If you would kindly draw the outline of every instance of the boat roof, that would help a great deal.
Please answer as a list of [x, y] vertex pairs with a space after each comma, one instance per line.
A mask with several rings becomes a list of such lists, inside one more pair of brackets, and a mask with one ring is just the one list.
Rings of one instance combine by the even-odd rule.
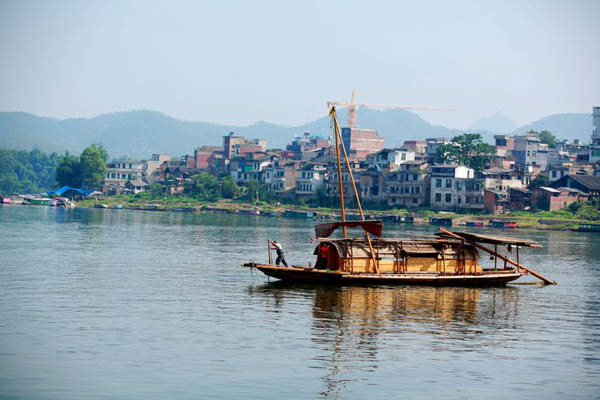
[[[467, 232], [451, 231], [456, 235], [460, 236], [465, 239], [471, 241], [475, 242], [492, 244], [513, 245], [527, 247], [541, 248], [542, 246], [538, 243], [532, 240], [509, 237], [492, 235], [484, 235]], [[436, 235], [446, 238], [452, 237], [449, 235], [441, 232]]]
[[338, 228], [342, 226], [349, 227], [360, 227], [366, 232], [381, 237], [382, 235], [383, 224], [382, 221], [376, 220], [371, 220], [367, 221], [355, 221], [335, 222], [331, 223], [319, 224], [315, 226], [315, 233], [317, 238], [323, 238], [328, 237]]

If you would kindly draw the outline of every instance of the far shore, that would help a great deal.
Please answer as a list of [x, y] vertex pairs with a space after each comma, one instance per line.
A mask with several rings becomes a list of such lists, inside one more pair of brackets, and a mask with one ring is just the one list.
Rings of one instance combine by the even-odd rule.
[[[114, 196], [102, 198], [89, 199], [78, 202], [76, 206], [90, 208], [99, 207], [114, 208], [120, 206], [124, 209], [159, 211], [216, 213], [247, 214], [249, 210], [257, 210], [260, 215], [267, 215], [273, 217], [282, 216], [286, 210], [313, 212], [317, 214], [315, 221], [339, 219], [340, 213], [339, 209], [293, 205], [294, 204], [270, 204], [263, 202], [251, 203], [234, 200], [202, 201], [189, 198], [183, 198], [179, 199], [171, 197], [136, 198], [135, 196]], [[547, 212], [539, 212], [535, 213], [521, 212], [517, 214], [494, 215], [488, 214], [468, 214], [428, 210], [378, 210], [368, 209], [363, 211], [367, 219], [374, 219], [378, 217], [410, 215], [414, 217], [414, 223], [421, 225], [429, 224], [429, 217], [443, 217], [452, 218], [453, 227], [464, 227], [468, 221], [482, 221], [487, 228], [490, 220], [516, 221], [516, 229], [526, 229], [564, 231], [576, 228], [581, 224], [598, 223], [594, 221], [570, 218], [559, 218]], [[346, 213], [356, 218], [359, 214], [356, 209], [347, 209]]]

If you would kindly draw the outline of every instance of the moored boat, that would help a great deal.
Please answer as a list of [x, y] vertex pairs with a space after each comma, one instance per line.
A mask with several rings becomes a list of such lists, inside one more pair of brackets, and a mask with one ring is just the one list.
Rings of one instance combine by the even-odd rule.
[[495, 220], [491, 220], [490, 222], [490, 226], [494, 228], [501, 229], [512, 229], [516, 228], [516, 223], [515, 221]]
[[430, 217], [430, 221], [429, 221], [431, 225], [444, 226], [452, 226], [452, 218], [448, 217]]
[[484, 227], [484, 225], [483, 221], [467, 221], [465, 225], [465, 226], [470, 227]]
[[317, 213], [310, 211], [289, 210], [286, 209], [284, 212], [284, 217], [291, 218], [302, 218], [309, 219], [317, 217]]

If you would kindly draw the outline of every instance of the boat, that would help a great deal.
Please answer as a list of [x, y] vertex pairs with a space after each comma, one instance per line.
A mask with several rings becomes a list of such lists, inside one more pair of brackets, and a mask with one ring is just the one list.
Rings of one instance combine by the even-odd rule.
[[291, 218], [302, 218], [309, 219], [317, 217], [317, 213], [310, 211], [306, 211], [290, 210], [286, 209], [284, 212], [284, 217]]
[[406, 223], [410, 224], [414, 223], [414, 216], [412, 215], [405, 215], [401, 216], [395, 215], [384, 215], [379, 217], [379, 219], [385, 222]]
[[94, 205], [95, 208], [103, 209], [107, 209], [108, 207], [108, 205], [99, 203]]
[[120, 204], [115, 204], [111, 207], [114, 209], [123, 209], [123, 206]]
[[[302, 283], [324, 283], [340, 285], [356, 284], [365, 285], [406, 285], [410, 284], [440, 286], [489, 286], [504, 285], [529, 273], [548, 284], [557, 283], [520, 264], [519, 248], [529, 247], [540, 248], [539, 244], [531, 240], [475, 234], [467, 232], [453, 232], [442, 227], [437, 235], [415, 235], [403, 238], [383, 238], [383, 222], [379, 220], [365, 220], [358, 192], [337, 121], [336, 108], [332, 106], [329, 111], [334, 129], [340, 199], [341, 221], [319, 224], [315, 225], [315, 263], [285, 267], [274, 264], [270, 246], [268, 245], [268, 263], [248, 262], [241, 266], [258, 270], [266, 275], [283, 281]], [[362, 221], [347, 221], [341, 179], [340, 142], [354, 193], [357, 207]], [[479, 250], [492, 255], [493, 265], [486, 267], [479, 264]], [[516, 248], [516, 261], [498, 252], [498, 247], [506, 246], [507, 253]], [[348, 229], [360, 228], [360, 236], [348, 237]], [[341, 227], [342, 237], [330, 236]], [[482, 244], [493, 244], [493, 250]]]
[[256, 216], [260, 215], [260, 211], [257, 209], [240, 209], [238, 213], [240, 214], [238, 215], [249, 215]]
[[583, 232], [600, 233], [600, 224], [579, 224], [577, 228], [571, 228], [572, 231]]
[[192, 207], [173, 207], [172, 210], [174, 212], [193, 212], [196, 210]]
[[470, 227], [484, 227], [484, 225], [483, 221], [467, 221], [465, 225], [465, 226]]
[[452, 226], [452, 218], [446, 217], [430, 217], [430, 221], [429, 221], [431, 225], [444, 226]]
[[516, 221], [493, 220], [490, 220], [490, 226], [494, 228], [501, 229], [512, 229], [516, 228]]
[[51, 205], [52, 199], [48, 198], [41, 198], [35, 197], [30, 200], [30, 204], [33, 205], [42, 205], [46, 206]]

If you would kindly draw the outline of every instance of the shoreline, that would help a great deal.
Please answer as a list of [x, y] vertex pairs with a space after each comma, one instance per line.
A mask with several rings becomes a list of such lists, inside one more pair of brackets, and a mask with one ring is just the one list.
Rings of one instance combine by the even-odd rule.
[[[263, 203], [258, 205], [250, 203], [227, 200], [221, 200], [212, 202], [187, 199], [177, 202], [168, 197], [166, 203], [164, 198], [137, 199], [126, 198], [108, 198], [107, 201], [86, 200], [76, 203], [76, 207], [118, 209], [149, 211], [160, 211], [220, 214], [228, 214], [244, 216], [290, 218], [283, 215], [286, 210], [316, 213], [316, 217], [302, 219], [329, 220], [339, 219], [339, 210], [323, 207], [311, 207], [288, 204], [271, 205]], [[466, 227], [466, 221], [473, 221], [484, 222], [484, 228], [492, 228], [500, 231], [527, 230], [571, 231], [581, 224], [593, 224], [599, 222], [574, 218], [572, 219], [558, 218], [546, 215], [537, 215], [533, 214], [529, 216], [517, 215], [462, 214], [453, 212], [426, 210], [411, 211], [405, 210], [370, 210], [364, 210], [366, 219], [374, 219], [378, 217], [414, 215], [414, 224], [421, 225], [432, 225], [429, 221], [429, 217], [441, 217], [452, 218], [452, 227]], [[517, 226], [513, 228], [495, 228], [487, 224], [490, 220], [515, 221]], [[347, 215], [354, 219], [359, 215], [357, 210], [348, 210]], [[398, 222], [386, 222], [388, 223], [410, 225], [410, 223]], [[115, 207], [118, 203], [122, 208]], [[257, 210], [258, 214], [252, 214]]]

